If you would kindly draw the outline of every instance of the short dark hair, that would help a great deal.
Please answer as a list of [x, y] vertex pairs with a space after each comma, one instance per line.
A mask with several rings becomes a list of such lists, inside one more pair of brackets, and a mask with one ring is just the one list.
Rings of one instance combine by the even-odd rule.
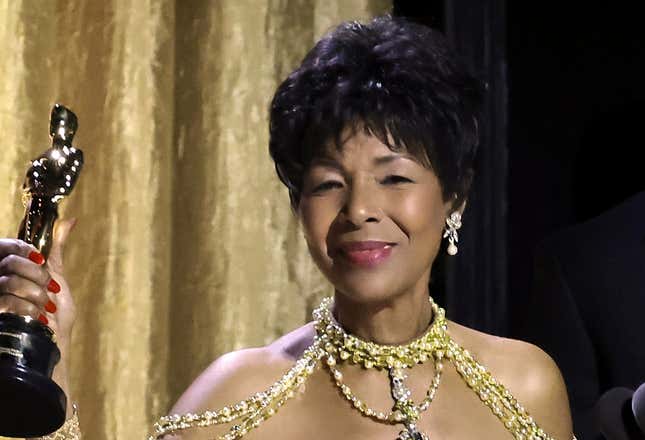
[[300, 198], [304, 174], [311, 160], [333, 141], [342, 149], [341, 133], [346, 129], [362, 129], [374, 136], [394, 151], [407, 151], [435, 172], [441, 184], [444, 198], [455, 197], [459, 200], [465, 199], [471, 179], [478, 142], [478, 120], [483, 98], [483, 85], [471, 75], [439, 32], [401, 18], [382, 15], [365, 24], [353, 21], [342, 23], [319, 41], [304, 58], [300, 66], [285, 79], [277, 89], [271, 104], [269, 149], [279, 177], [288, 188], [292, 207], [297, 208]]

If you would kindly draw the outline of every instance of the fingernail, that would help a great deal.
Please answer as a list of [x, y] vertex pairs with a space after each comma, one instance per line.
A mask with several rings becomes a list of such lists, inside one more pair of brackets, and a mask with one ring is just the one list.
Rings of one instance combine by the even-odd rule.
[[28, 256], [29, 259], [35, 263], [41, 265], [45, 262], [45, 259], [43, 255], [39, 252], [35, 251], [31, 251]]
[[53, 279], [51, 279], [47, 286], [48, 290], [54, 293], [59, 293], [61, 289], [60, 285]]
[[42, 324], [47, 325], [48, 325], [48, 320], [45, 315], [41, 314], [38, 317], [38, 319]]
[[45, 306], [45, 310], [50, 313], [55, 313], [57, 309], [56, 305], [50, 300]]

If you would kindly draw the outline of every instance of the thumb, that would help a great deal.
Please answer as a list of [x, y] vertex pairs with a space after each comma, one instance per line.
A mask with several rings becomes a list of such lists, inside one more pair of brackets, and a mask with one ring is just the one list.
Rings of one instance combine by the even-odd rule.
[[65, 244], [70, 233], [78, 221], [75, 217], [71, 219], [67, 219], [56, 222], [54, 229], [52, 245], [48, 259], [48, 265], [53, 272], [62, 273], [63, 269], [63, 257]]

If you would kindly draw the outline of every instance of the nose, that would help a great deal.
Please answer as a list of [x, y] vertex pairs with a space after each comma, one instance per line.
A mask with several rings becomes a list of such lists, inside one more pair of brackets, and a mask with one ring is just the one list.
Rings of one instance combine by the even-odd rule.
[[381, 213], [382, 211], [378, 202], [378, 192], [365, 181], [361, 180], [356, 180], [349, 185], [346, 193], [345, 202], [341, 211], [344, 220], [357, 227], [367, 222], [379, 222], [381, 219]]

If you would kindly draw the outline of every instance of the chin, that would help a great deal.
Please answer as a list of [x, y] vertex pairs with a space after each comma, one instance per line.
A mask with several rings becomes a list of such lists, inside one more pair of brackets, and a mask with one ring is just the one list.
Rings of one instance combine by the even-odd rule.
[[333, 274], [328, 278], [334, 286], [337, 295], [341, 295], [346, 299], [352, 302], [362, 304], [375, 304], [388, 302], [396, 298], [406, 291], [400, 284], [400, 274], [392, 274], [382, 273], [378, 274], [372, 273], [345, 273], [343, 274]]
[[327, 254], [317, 253], [311, 253], [314, 261], [327, 280], [334, 286], [336, 294], [341, 295], [347, 300], [359, 304], [376, 304], [389, 302], [414, 290], [413, 286], [424, 277], [423, 268], [410, 265], [402, 264], [399, 254], [389, 261], [385, 261], [373, 267], [360, 267], [352, 265], [341, 257], [331, 258]]

